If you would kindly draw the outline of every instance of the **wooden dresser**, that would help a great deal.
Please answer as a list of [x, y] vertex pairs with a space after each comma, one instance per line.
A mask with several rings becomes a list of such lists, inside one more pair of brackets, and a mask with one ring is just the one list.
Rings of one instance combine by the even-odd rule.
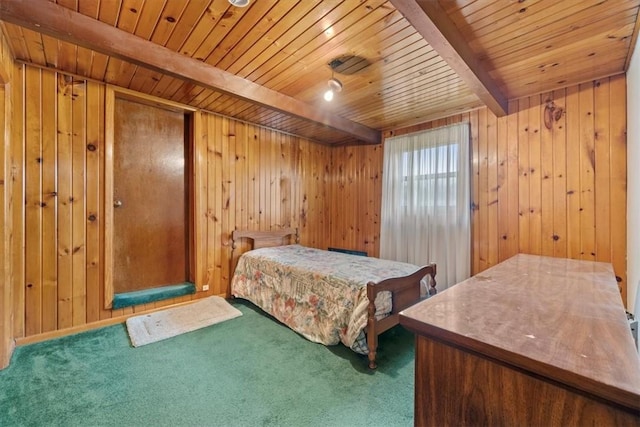
[[611, 264], [553, 258], [520, 254], [400, 313], [400, 323], [416, 334], [415, 405], [415, 426], [457, 426], [470, 425], [511, 426], [640, 425], [640, 359], [636, 350]]

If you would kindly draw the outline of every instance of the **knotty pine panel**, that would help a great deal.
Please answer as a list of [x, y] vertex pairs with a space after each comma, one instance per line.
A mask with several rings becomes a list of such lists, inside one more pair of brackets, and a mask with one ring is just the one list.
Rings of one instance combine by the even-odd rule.
[[330, 204], [332, 211], [330, 217], [330, 246], [339, 248], [364, 251], [370, 256], [379, 256], [380, 248], [380, 224], [382, 184], [383, 146], [366, 145], [360, 146], [334, 147], [331, 152], [331, 157]]
[[[233, 229], [269, 230], [284, 227], [299, 227], [302, 244], [322, 248], [329, 247], [329, 179], [331, 171], [331, 147], [265, 128], [200, 111], [194, 113], [194, 153], [202, 165], [195, 196], [200, 210], [195, 214], [204, 219], [199, 246], [202, 272], [197, 272], [210, 287], [209, 291], [144, 305], [115, 310], [104, 310], [104, 216], [106, 87], [102, 84], [39, 68], [20, 65], [16, 73], [25, 86], [16, 86], [15, 111], [25, 111], [21, 121], [14, 123], [13, 139], [17, 152], [13, 160], [16, 188], [24, 188], [24, 194], [14, 195], [13, 225], [17, 228], [12, 248], [16, 253], [13, 268], [25, 276], [16, 275], [13, 281], [13, 336], [18, 339], [67, 330], [150, 309], [162, 307], [209, 295], [228, 295], [233, 267], [230, 234]], [[248, 249], [248, 242], [242, 242], [233, 254], [235, 258]], [[27, 204], [15, 202], [23, 198]]]
[[[473, 273], [477, 273], [525, 248], [528, 253], [612, 262], [625, 294], [626, 188], [625, 77], [616, 77], [510, 102], [510, 115], [499, 119], [485, 109], [454, 116], [409, 129], [398, 130], [394, 134], [463, 121], [471, 123], [473, 178]], [[104, 85], [78, 80], [51, 71], [19, 66], [13, 98], [14, 111], [25, 111], [24, 122], [13, 124], [13, 166], [16, 189], [24, 188], [25, 194], [14, 194], [13, 225], [14, 316], [13, 333], [16, 338], [63, 329], [187, 300], [190, 296], [139, 307], [112, 311], [102, 309], [104, 243], [103, 196]], [[383, 146], [329, 147], [268, 129], [200, 111], [194, 152], [204, 160], [203, 183], [198, 194], [204, 201], [199, 215], [204, 216], [203, 275], [211, 290], [196, 295], [227, 294], [233, 263], [229, 238], [233, 228], [270, 229], [280, 227], [300, 227], [302, 244], [322, 248], [333, 246], [362, 250], [378, 256]], [[545, 129], [543, 112], [548, 98], [566, 111], [550, 130]], [[234, 253], [234, 258], [248, 248], [245, 242]], [[42, 232], [27, 232], [27, 222]], [[36, 97], [22, 104], [25, 92]], [[26, 205], [14, 202], [28, 195]], [[22, 275], [33, 279], [30, 288]], [[55, 247], [57, 262], [49, 256]], [[607, 209], [595, 209], [605, 202]], [[96, 151], [85, 149], [91, 143]], [[583, 124], [594, 133], [583, 131]], [[20, 145], [24, 133], [26, 146]]]
[[11, 220], [12, 236], [11, 249], [12, 253], [11, 266], [13, 277], [12, 283], [13, 317], [13, 338], [24, 336], [24, 301], [25, 294], [24, 289], [24, 269], [25, 263], [24, 250], [24, 221], [25, 217], [24, 188], [24, 146], [23, 142], [24, 130], [24, 81], [23, 77], [24, 69], [23, 65], [14, 65], [13, 69], [12, 88], [13, 118], [10, 143], [13, 193], [10, 201], [12, 221]]
[[[620, 75], [509, 102], [509, 115], [498, 118], [485, 108], [412, 127], [386, 132], [385, 138], [458, 122], [469, 122], [471, 131], [472, 195], [472, 273], [476, 274], [520, 252], [538, 255], [608, 262], [612, 263], [620, 286], [622, 299], [626, 302], [626, 110], [625, 77]], [[378, 152], [377, 173], [362, 180], [358, 174], [363, 164], [359, 157], [375, 151], [376, 147], [346, 147], [333, 150], [334, 169], [332, 184], [331, 244], [366, 251], [365, 238], [358, 234], [362, 230], [371, 230], [372, 235], [379, 236], [379, 219], [371, 215], [370, 208], [357, 195], [370, 191], [381, 194], [382, 148]], [[545, 125], [545, 108], [550, 102], [563, 112], [548, 130]]]
[[240, 242], [231, 257], [231, 232], [235, 229], [271, 230], [286, 227], [299, 227], [301, 243], [308, 246], [326, 248], [328, 244], [328, 234], [325, 229], [328, 219], [327, 180], [331, 148], [268, 129], [203, 112], [202, 143], [206, 145], [207, 155], [206, 202], [206, 241], [206, 281], [210, 286], [209, 294], [228, 294], [230, 278], [238, 256], [248, 249], [248, 242]]

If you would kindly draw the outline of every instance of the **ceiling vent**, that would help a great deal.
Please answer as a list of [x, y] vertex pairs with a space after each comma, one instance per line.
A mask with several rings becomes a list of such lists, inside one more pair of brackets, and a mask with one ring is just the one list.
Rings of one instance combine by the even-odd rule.
[[342, 55], [342, 56], [335, 58], [328, 63], [329, 66], [334, 72], [345, 75], [352, 75], [357, 73], [368, 67], [372, 63], [367, 59], [359, 56], [353, 55]]

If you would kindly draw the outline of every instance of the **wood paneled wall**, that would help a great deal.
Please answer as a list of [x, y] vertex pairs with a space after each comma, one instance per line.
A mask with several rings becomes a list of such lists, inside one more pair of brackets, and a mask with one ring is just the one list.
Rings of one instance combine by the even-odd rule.
[[[499, 119], [485, 108], [410, 128], [387, 132], [386, 136], [403, 134], [459, 122], [470, 122], [473, 159], [472, 185], [473, 203], [472, 229], [473, 275], [520, 252], [548, 256], [612, 262], [620, 285], [622, 297], [626, 303], [626, 110], [625, 77], [621, 75], [509, 102], [509, 115]], [[379, 212], [354, 194], [381, 194], [382, 163], [372, 159], [383, 154], [380, 147], [362, 146], [334, 150], [334, 177], [332, 181], [331, 245], [344, 244], [354, 249], [367, 250], [371, 236], [379, 237]], [[377, 169], [368, 179], [351, 179], [361, 174], [362, 159], [370, 159]], [[550, 103], [563, 114], [552, 120], [550, 130], [545, 125], [545, 107]], [[344, 212], [354, 212], [345, 217]]]
[[[110, 89], [101, 84], [26, 65], [17, 67], [20, 84], [15, 97], [16, 111], [25, 111], [12, 135], [18, 146], [24, 142], [21, 155], [14, 159], [18, 177], [17, 188], [24, 186], [24, 203], [24, 210], [15, 210], [14, 222], [19, 238], [13, 243], [16, 254], [15, 266], [22, 275], [14, 280], [14, 335], [17, 339], [86, 325], [208, 295], [227, 294], [232, 266], [230, 232], [237, 227], [265, 230], [281, 227], [300, 227], [302, 244], [326, 248], [329, 207], [327, 185], [330, 168], [330, 148], [296, 137], [204, 112], [194, 112], [194, 151], [201, 165], [196, 197], [200, 202], [199, 216], [204, 218], [199, 248], [202, 264], [201, 279], [210, 285], [209, 291], [174, 299], [117, 310], [104, 310], [104, 273], [105, 93]], [[235, 252], [236, 256], [249, 246], [243, 242]]]
[[[409, 129], [397, 130], [396, 134], [462, 121], [470, 122], [473, 148], [473, 270], [474, 274], [519, 252], [613, 262], [623, 294], [626, 290], [626, 214], [625, 78], [620, 76], [511, 102], [509, 116], [498, 119], [485, 108]], [[103, 309], [105, 92], [106, 86], [25, 65], [13, 65], [15, 79], [11, 99], [14, 115], [10, 146], [14, 189], [12, 209], [3, 213], [12, 217], [11, 255], [13, 314], [13, 338], [21, 338], [88, 325], [129, 314], [188, 300], [191, 296], [120, 310]], [[199, 248], [202, 283], [208, 283], [211, 290], [195, 295], [227, 294], [232, 265], [230, 233], [235, 228], [267, 229], [285, 226], [300, 227], [302, 244], [322, 248], [333, 246], [367, 251], [371, 256], [379, 255], [381, 181], [383, 151], [381, 146], [329, 147], [289, 135], [204, 112], [194, 112], [194, 153], [201, 165], [196, 194], [202, 226]], [[549, 130], [544, 125], [544, 107], [549, 100], [564, 112]], [[248, 248], [243, 242], [234, 253], [234, 257]]]
[[364, 251], [370, 256], [379, 256], [380, 248], [380, 226], [383, 156], [383, 145], [369, 146], [357, 146], [337, 147], [332, 149], [331, 154], [332, 161], [330, 185], [330, 204], [332, 210], [330, 216], [330, 246], [334, 247]]
[[[103, 200], [97, 190], [103, 181], [102, 172], [104, 129], [104, 86], [33, 67], [19, 66], [22, 86], [19, 92], [24, 103], [18, 111], [23, 111], [22, 124], [15, 129], [14, 140], [23, 143], [22, 159], [16, 158], [16, 166], [21, 172], [24, 206], [14, 224], [21, 234], [23, 243], [15, 247], [21, 259], [23, 279], [15, 282], [15, 309], [14, 332], [16, 337], [29, 336], [85, 324], [111, 316], [101, 309], [102, 239], [101, 233]], [[91, 143], [99, 149], [95, 150], [87, 149]]]
[[[330, 148], [289, 135], [211, 114], [203, 113], [199, 147], [206, 148], [206, 177], [202, 195], [206, 225], [206, 238], [201, 249], [206, 255], [204, 262], [206, 274], [204, 282], [210, 284], [210, 292], [214, 294], [225, 294], [229, 292], [230, 275], [232, 271], [230, 233], [235, 229], [269, 230], [285, 227], [298, 227], [302, 244], [326, 249], [329, 237], [325, 231], [328, 225], [329, 203], [326, 191], [329, 171]], [[240, 242], [233, 254], [234, 259], [249, 248], [247, 242]]]

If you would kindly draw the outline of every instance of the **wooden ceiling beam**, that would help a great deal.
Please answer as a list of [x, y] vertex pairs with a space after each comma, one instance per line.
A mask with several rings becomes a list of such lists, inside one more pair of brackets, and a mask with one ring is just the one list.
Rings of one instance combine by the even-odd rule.
[[501, 117], [507, 114], [507, 99], [479, 61], [458, 29], [437, 0], [390, 0], [394, 6], [412, 25], [432, 47], [449, 65], [495, 115]]
[[46, 35], [159, 72], [256, 104], [299, 118], [321, 124], [365, 142], [376, 144], [381, 143], [381, 132], [314, 107], [308, 104], [192, 58], [188, 57], [164, 47], [46, 0], [0, 0], [0, 20], [21, 26]]

